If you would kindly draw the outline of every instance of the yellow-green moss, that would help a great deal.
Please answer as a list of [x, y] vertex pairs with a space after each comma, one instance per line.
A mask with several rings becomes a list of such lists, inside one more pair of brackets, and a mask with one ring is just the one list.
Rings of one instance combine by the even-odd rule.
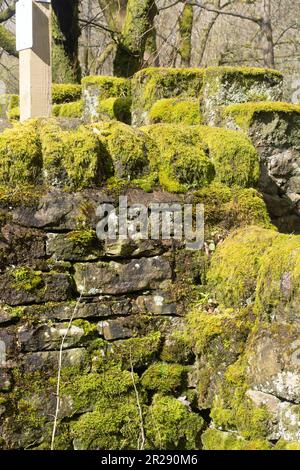
[[97, 95], [100, 101], [109, 98], [115, 98], [126, 97], [130, 96], [131, 92], [131, 85], [130, 80], [123, 78], [107, 76], [89, 76], [83, 78], [82, 81], [83, 89], [86, 89], [90, 87], [94, 87], [97, 88]]
[[273, 450], [287, 451], [300, 450], [300, 444], [299, 442], [289, 441], [285, 441], [284, 439], [280, 439], [273, 448]]
[[[226, 66], [222, 67], [209, 67], [205, 69], [204, 78], [204, 98], [210, 100], [216, 100], [216, 105], [233, 102], [258, 101], [274, 100], [275, 97], [279, 98], [282, 93], [282, 87], [283, 75], [278, 71], [269, 69], [250, 67], [235, 67]], [[230, 90], [228, 99], [227, 93], [223, 93], [220, 102], [217, 96], [223, 85]], [[257, 85], [261, 85], [261, 88], [257, 87]], [[238, 90], [243, 91], [238, 93]]]
[[158, 124], [141, 128], [152, 140], [152, 146], [150, 154], [151, 165], [152, 171], [158, 172], [160, 185], [165, 189], [171, 192], [183, 192], [190, 188], [206, 186], [212, 181], [215, 175], [214, 167], [207, 154], [206, 147], [197, 131], [192, 127], [180, 125], [164, 124]]
[[76, 130], [70, 131], [62, 131], [56, 123], [51, 123], [41, 128], [40, 132], [41, 138], [44, 164], [43, 168], [46, 179], [51, 185], [62, 185], [74, 189], [99, 186], [102, 181], [110, 174], [109, 159], [103, 146], [92, 130], [83, 126]]
[[259, 157], [257, 152], [249, 139], [241, 132], [218, 128], [204, 126], [198, 128], [199, 135], [208, 147], [210, 157], [215, 167], [216, 175], [216, 180], [229, 186], [236, 185], [243, 187], [250, 187], [256, 185], [260, 174]]
[[164, 450], [162, 449], [173, 450], [178, 449], [195, 450], [200, 448], [200, 436], [204, 423], [203, 419], [198, 415], [192, 412], [183, 404], [173, 397], [157, 394], [154, 397], [146, 418], [146, 433], [150, 444], [150, 448]]
[[203, 450], [214, 451], [223, 451], [227, 450], [229, 451], [236, 450], [238, 451], [243, 450], [252, 451], [265, 450], [269, 450], [272, 446], [265, 440], [259, 440], [261, 439], [247, 441], [236, 433], [229, 432], [223, 432], [216, 429], [208, 429], [202, 434], [201, 438], [203, 445]]
[[13, 110], [19, 106], [19, 96], [14, 94], [4, 94], [0, 95], [0, 116], [5, 116], [5, 114], [8, 119], [13, 119]]
[[186, 387], [187, 372], [188, 372], [187, 368], [179, 364], [169, 364], [161, 362], [153, 364], [146, 370], [141, 379], [141, 383], [143, 387], [147, 390], [155, 392], [159, 392], [163, 394], [168, 393], [175, 393], [182, 390]]
[[205, 69], [205, 75], [217, 75], [223, 77], [227, 75], [233, 75], [249, 77], [258, 77], [264, 80], [269, 78], [282, 79], [284, 75], [280, 71], [273, 69], [262, 68], [254, 67], [216, 66], [212, 66]]
[[148, 142], [149, 140], [145, 134], [123, 123], [115, 122], [110, 122], [108, 123], [100, 123], [91, 125], [95, 136], [97, 136], [104, 146], [113, 163], [114, 169], [114, 175], [118, 178], [123, 178], [129, 180], [137, 178], [148, 173], [149, 172], [148, 149]]
[[225, 350], [232, 350], [234, 345], [235, 351], [240, 353], [243, 351], [245, 342], [251, 328], [251, 316], [247, 309], [236, 310], [230, 309], [222, 309], [214, 313], [209, 313], [201, 306], [196, 306], [187, 314], [187, 323], [186, 328], [187, 340], [196, 354], [200, 355], [205, 352], [215, 338], [219, 337]]
[[77, 84], [53, 84], [52, 87], [52, 97], [53, 103], [57, 104], [68, 103], [77, 101], [81, 99], [82, 87], [81, 85]]
[[26, 184], [38, 183], [41, 179], [42, 159], [42, 154], [37, 125], [37, 120], [31, 120], [21, 124], [16, 124], [13, 128], [5, 130], [0, 136], [0, 158], [1, 162], [0, 175], [0, 183], [7, 185]]
[[239, 127], [244, 130], [248, 130], [251, 126], [255, 118], [261, 114], [265, 113], [272, 114], [283, 114], [287, 115], [296, 114], [300, 114], [300, 105], [288, 103], [280, 102], [273, 102], [267, 101], [265, 102], [252, 102], [239, 104], [235, 104], [227, 106], [222, 110], [222, 115], [224, 119], [232, 118]]
[[17, 106], [10, 109], [7, 114], [8, 115], [8, 119], [13, 122], [14, 121], [18, 121], [20, 118], [20, 108]]
[[115, 342], [113, 346], [112, 359], [122, 363], [123, 367], [130, 369], [132, 364], [134, 368], [144, 368], [151, 364], [156, 357], [158, 357], [162, 339], [160, 332], [154, 332], [146, 336], [133, 338], [129, 339], [125, 341]]
[[217, 250], [212, 259], [210, 269], [208, 270], [207, 277], [209, 288], [213, 293], [218, 301], [228, 307], [237, 307], [244, 304], [252, 299], [255, 293], [257, 279], [261, 263], [261, 257], [274, 241], [278, 235], [275, 230], [268, 230], [254, 226], [241, 229], [231, 234]]
[[195, 202], [204, 204], [205, 208], [205, 227], [208, 235], [216, 231], [232, 230], [232, 229], [249, 225], [257, 225], [266, 228], [273, 228], [271, 222], [266, 206], [261, 195], [255, 189], [235, 187], [231, 188], [218, 182], [214, 182], [209, 186], [201, 189], [194, 192], [194, 198]]
[[176, 97], [189, 98], [199, 98], [203, 83], [203, 78], [204, 70], [195, 68], [180, 69], [172, 68], [146, 68], [135, 74], [132, 81], [133, 95], [133, 109], [149, 111], [156, 101], [163, 98], [172, 98]]
[[152, 124], [161, 123], [172, 123], [177, 124], [181, 123], [187, 125], [194, 125], [202, 123], [199, 100], [186, 100], [178, 98], [171, 98], [169, 99], [162, 99], [157, 101], [152, 107], [150, 111], [149, 117]]
[[10, 275], [12, 278], [12, 283], [14, 288], [31, 292], [42, 287], [43, 285], [43, 280], [41, 276], [41, 272], [37, 272], [25, 267], [20, 267], [10, 271]]
[[300, 236], [279, 235], [273, 243], [271, 247], [265, 252], [260, 261], [260, 268], [258, 277], [255, 304], [255, 308], [258, 314], [263, 314], [268, 316], [272, 316], [276, 310], [281, 310], [287, 313], [290, 309], [296, 311], [299, 309], [300, 289]]
[[82, 99], [77, 101], [68, 103], [56, 104], [53, 105], [52, 112], [53, 116], [59, 117], [76, 118], [80, 118], [82, 117], [83, 109], [83, 103]]
[[112, 97], [106, 99], [100, 100], [97, 108], [98, 116], [100, 121], [117, 120], [129, 124], [131, 123], [131, 97]]

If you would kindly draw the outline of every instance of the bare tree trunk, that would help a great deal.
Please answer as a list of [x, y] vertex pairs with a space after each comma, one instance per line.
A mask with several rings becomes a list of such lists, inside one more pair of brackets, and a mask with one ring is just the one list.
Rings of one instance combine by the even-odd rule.
[[274, 42], [273, 37], [273, 32], [271, 18], [271, 0], [262, 0], [261, 30], [262, 40], [263, 58], [265, 67], [271, 68], [275, 68]]
[[193, 6], [187, 3], [184, 6], [182, 13], [179, 19], [180, 48], [179, 46], [181, 61], [181, 65], [184, 67], [189, 67], [191, 63], [192, 38], [193, 25], [194, 15]]

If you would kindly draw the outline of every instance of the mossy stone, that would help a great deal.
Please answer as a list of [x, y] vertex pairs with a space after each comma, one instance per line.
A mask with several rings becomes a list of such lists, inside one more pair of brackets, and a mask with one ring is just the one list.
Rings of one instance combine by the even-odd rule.
[[163, 123], [193, 125], [202, 124], [202, 118], [201, 116], [199, 100], [175, 98], [170, 98], [168, 99], [162, 99], [155, 102], [150, 111], [149, 118], [151, 124]]
[[133, 113], [133, 124], [137, 126], [145, 125], [149, 125], [149, 112], [156, 101], [165, 98], [172, 98], [179, 97], [184, 99], [189, 98], [199, 99], [201, 93], [203, 82], [204, 69], [190, 68], [185, 69], [167, 68], [146, 68], [137, 73], [132, 80], [132, 95], [133, 103], [132, 107]]
[[261, 264], [261, 257], [278, 237], [276, 230], [268, 230], [258, 227], [253, 226], [244, 228], [234, 232], [225, 241], [216, 251], [212, 259], [211, 265], [207, 274], [207, 278], [209, 289], [215, 296], [217, 300], [229, 308], [241, 306], [254, 299], [257, 280]]

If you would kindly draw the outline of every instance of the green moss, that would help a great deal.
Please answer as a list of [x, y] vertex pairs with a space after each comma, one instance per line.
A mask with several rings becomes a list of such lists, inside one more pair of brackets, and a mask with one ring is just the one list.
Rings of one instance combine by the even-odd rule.
[[285, 441], [284, 439], [280, 439], [273, 448], [273, 450], [290, 451], [300, 450], [300, 444], [299, 442], [289, 441]]
[[76, 130], [70, 131], [62, 131], [56, 123], [51, 123], [41, 128], [40, 132], [42, 145], [44, 174], [48, 182], [52, 185], [65, 186], [74, 189], [80, 189], [97, 186], [110, 174], [109, 163], [109, 159], [103, 146], [92, 130], [83, 126]]
[[277, 70], [264, 68], [250, 67], [244, 67], [224, 66], [218, 67], [220, 66], [212, 66], [205, 69], [205, 75], [207, 76], [212, 75], [216, 75], [220, 76], [225, 77], [229, 75], [234, 75], [244, 77], [258, 77], [263, 80], [267, 80], [268, 78], [273, 79], [284, 78], [281, 72]]
[[109, 123], [100, 123], [91, 125], [92, 129], [104, 146], [107, 152], [110, 156], [113, 163], [115, 177], [129, 180], [141, 177], [149, 172], [148, 150], [149, 140], [145, 134], [122, 123], [116, 122], [111, 122]]
[[229, 186], [238, 185], [241, 187], [249, 187], [256, 185], [260, 174], [259, 157], [257, 152], [249, 139], [243, 133], [224, 129], [204, 126], [199, 128], [199, 134], [204, 143], [208, 146], [210, 157], [215, 167], [216, 175], [216, 181], [226, 184]]
[[169, 123], [191, 125], [202, 124], [202, 119], [200, 109], [199, 101], [190, 99], [191, 100], [186, 100], [178, 98], [171, 98], [169, 99], [162, 99], [155, 102], [150, 111], [149, 117], [152, 124], [161, 123]]
[[300, 294], [300, 236], [279, 235], [269, 249], [265, 252], [260, 261], [260, 269], [258, 277], [255, 304], [256, 312], [269, 318], [276, 312], [281, 312], [298, 311]]
[[123, 122], [127, 124], [131, 124], [131, 98], [118, 98], [112, 97], [114, 98], [109, 98], [99, 101], [98, 108], [97, 107], [98, 116], [99, 120], [104, 121], [115, 120]]
[[133, 338], [123, 341], [114, 342], [113, 351], [111, 351], [111, 356], [114, 361], [121, 362], [123, 367], [130, 369], [132, 364], [135, 369], [144, 368], [151, 364], [156, 357], [158, 357], [162, 339], [160, 332], [155, 332], [146, 336]]
[[185, 4], [181, 15], [178, 22], [179, 23], [180, 41], [180, 52], [182, 63], [188, 65], [190, 64], [192, 47], [192, 35], [194, 15], [193, 5]]
[[150, 448], [164, 450], [162, 449], [172, 450], [179, 449], [194, 450], [199, 449], [200, 444], [199, 440], [201, 431], [204, 425], [203, 419], [197, 414], [190, 412], [188, 408], [173, 397], [158, 394], [154, 396], [146, 421], [146, 429], [147, 437], [151, 443]]
[[220, 310], [215, 313], [210, 313], [200, 307], [196, 307], [187, 314], [187, 339], [196, 354], [200, 355], [205, 352], [212, 342], [218, 337], [222, 344], [222, 350], [234, 350], [239, 353], [243, 352], [245, 341], [251, 328], [251, 317], [247, 309], [235, 311], [232, 309], [224, 309]]
[[13, 284], [14, 288], [31, 292], [42, 287], [44, 285], [43, 280], [40, 273], [24, 267], [18, 268], [11, 271], [10, 270], [10, 274], [13, 280]]
[[97, 91], [97, 96], [100, 100], [104, 100], [108, 98], [113, 98], [130, 97], [131, 91], [131, 87], [130, 80], [124, 78], [105, 76], [89, 76], [82, 79], [83, 90], [88, 89], [92, 87]]
[[207, 155], [205, 146], [197, 131], [193, 128], [186, 126], [166, 124], [158, 124], [141, 128], [153, 140], [150, 156], [152, 170], [158, 172], [160, 185], [165, 189], [171, 192], [184, 192], [190, 188], [205, 186], [209, 184], [215, 176], [215, 172], [213, 164]]
[[8, 112], [8, 118], [11, 122], [15, 121], [19, 121], [20, 117], [20, 109], [17, 105], [17, 107], [10, 108], [12, 109]]
[[22, 204], [26, 205], [29, 207], [36, 206], [38, 203], [41, 197], [45, 194], [46, 188], [42, 186], [34, 186], [27, 184], [18, 185], [16, 186], [12, 186], [0, 185], [0, 202], [2, 206], [16, 206]]
[[168, 393], [175, 393], [185, 388], [186, 387], [187, 373], [188, 372], [187, 368], [178, 364], [168, 364], [163, 362], [153, 364], [146, 370], [141, 379], [141, 383], [143, 387], [147, 390], [154, 392], [159, 392], [163, 394]]
[[218, 301], [229, 307], [237, 307], [246, 303], [253, 298], [255, 292], [257, 279], [261, 264], [261, 257], [265, 251], [269, 248], [278, 236], [277, 232], [253, 226], [242, 229], [235, 232], [218, 248], [212, 259], [211, 266], [207, 274], [209, 288], [213, 293]]
[[265, 102], [254, 102], [230, 105], [226, 107], [222, 110], [222, 117], [225, 119], [229, 118], [233, 118], [234, 122], [242, 129], [247, 131], [251, 126], [256, 117], [260, 115], [265, 113], [272, 114], [286, 115], [288, 116], [294, 114], [300, 114], [300, 105], [288, 103], [280, 102], [273, 102], [267, 101]]
[[[193, 358], [193, 354], [189, 345], [186, 337], [183, 331], [173, 331], [167, 338], [164, 343], [162, 349], [160, 356], [160, 360], [170, 363], [175, 363], [186, 364], [190, 363], [192, 358]], [[190, 296], [190, 288], [189, 291]]]
[[81, 85], [77, 84], [69, 84], [63, 83], [65, 84], [53, 84], [52, 87], [52, 98], [54, 103], [57, 104], [61, 104], [66, 103], [75, 102], [81, 99], [82, 87]]
[[156, 101], [165, 98], [172, 98], [179, 97], [184, 99], [189, 98], [197, 99], [200, 97], [203, 83], [203, 69], [191, 68], [182, 69], [170, 68], [153, 68], [144, 69], [137, 73], [132, 79], [133, 113], [134, 120], [137, 125], [149, 124], [148, 117], [144, 115], [150, 110]]
[[52, 111], [53, 116], [59, 117], [76, 118], [80, 118], [82, 117], [83, 109], [83, 103], [82, 99], [77, 101], [68, 103], [56, 104], [53, 106]]
[[0, 183], [7, 185], [17, 185], [38, 183], [41, 178], [42, 158], [42, 154], [37, 125], [37, 121], [31, 120], [21, 124], [16, 124], [13, 128], [5, 130], [0, 136], [0, 157], [1, 161], [0, 176]]
[[205, 208], [205, 227], [208, 239], [212, 233], [227, 231], [236, 228], [251, 225], [256, 225], [265, 228], [273, 228], [266, 206], [261, 195], [255, 190], [251, 188], [243, 188], [235, 187], [231, 188], [218, 182], [214, 182], [209, 186], [201, 189], [194, 192], [194, 202], [204, 204]]
[[103, 409], [83, 414], [78, 420], [71, 425], [72, 433], [77, 448], [81, 450], [120, 450], [137, 449], [139, 438], [139, 417], [136, 405], [132, 397], [131, 402], [127, 400], [122, 403], [115, 403], [114, 406], [108, 407], [103, 402]]
[[247, 441], [237, 434], [233, 433], [223, 432], [216, 429], [207, 429], [201, 436], [202, 441], [204, 450], [216, 451], [233, 450], [249, 450], [247, 451], [269, 450], [271, 446], [267, 441], [263, 440], [255, 440]]
[[19, 105], [19, 96], [14, 94], [4, 94], [0, 95], [0, 116], [6, 116], [10, 120], [14, 120], [14, 111]]

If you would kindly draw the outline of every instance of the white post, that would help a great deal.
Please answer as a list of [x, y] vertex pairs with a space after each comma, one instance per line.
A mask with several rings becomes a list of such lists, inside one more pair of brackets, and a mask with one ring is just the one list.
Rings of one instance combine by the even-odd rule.
[[51, 94], [52, 79], [51, 70], [51, 0], [19, 0], [16, 5], [16, 29], [17, 49], [19, 52], [19, 69], [20, 91], [20, 120], [23, 121], [29, 118], [40, 117], [47, 117], [51, 116], [51, 107], [52, 103]]

